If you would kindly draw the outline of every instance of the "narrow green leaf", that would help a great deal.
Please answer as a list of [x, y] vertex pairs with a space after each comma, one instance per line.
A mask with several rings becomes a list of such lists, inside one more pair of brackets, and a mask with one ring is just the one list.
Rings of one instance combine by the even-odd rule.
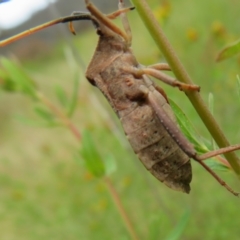
[[115, 171], [116, 171], [117, 165], [116, 166], [116, 161], [113, 155], [107, 155], [107, 156], [103, 158], [103, 160], [105, 168], [106, 175], [110, 175], [111, 174]]
[[225, 172], [228, 172], [232, 170], [227, 166], [223, 164], [220, 162], [219, 162], [213, 158], [210, 159], [206, 160], [205, 161], [205, 162], [207, 165], [208, 166], [213, 170]]
[[55, 88], [55, 92], [58, 100], [62, 107], [65, 108], [68, 104], [68, 98], [65, 91], [64, 90], [60, 85], [57, 85]]
[[46, 109], [40, 106], [35, 106], [34, 109], [35, 112], [42, 118], [46, 121], [49, 122], [49, 121], [52, 122], [55, 118], [53, 114]]
[[217, 62], [218, 60], [218, 62], [232, 57], [240, 52], [240, 40], [238, 40], [238, 41], [224, 48], [218, 55], [216, 59]]
[[0, 69], [0, 87], [4, 90], [9, 92], [13, 92], [16, 91], [16, 87], [14, 82], [10, 79], [6, 71], [2, 69]]
[[24, 116], [19, 115], [15, 115], [14, 118], [18, 121], [25, 125], [33, 127], [52, 127], [59, 126], [59, 124], [54, 121], [50, 122], [51, 121], [45, 122], [47, 121], [42, 122], [44, 121], [37, 121], [33, 119], [30, 119]]
[[67, 112], [68, 117], [71, 117], [73, 114], [76, 108], [77, 104], [78, 97], [79, 85], [80, 81], [80, 77], [78, 73], [77, 72], [74, 78], [73, 92], [71, 98], [70, 103], [68, 109], [68, 114]]
[[28, 118], [24, 116], [20, 115], [15, 115], [14, 118], [18, 121], [25, 125], [30, 126], [36, 127], [41, 126], [41, 122], [40, 124], [38, 121], [31, 119]]
[[207, 149], [200, 139], [200, 138], [193, 126], [189, 119], [188, 119], [184, 113], [176, 103], [170, 99], [170, 104], [173, 110], [178, 122], [180, 128], [183, 133], [192, 144], [194, 144], [195, 150], [201, 153], [204, 153], [208, 151]]
[[188, 209], [183, 215], [181, 219], [177, 225], [169, 235], [166, 239], [167, 240], [176, 240], [180, 239], [180, 238], [188, 223], [190, 218], [190, 212]]
[[[214, 143], [204, 140], [204, 144], [201, 140], [199, 136], [193, 127], [192, 123], [191, 123], [183, 112], [177, 105], [177, 104], [170, 100], [171, 105], [173, 109], [181, 130], [191, 143], [194, 144], [194, 147], [198, 154], [202, 154], [207, 152], [211, 150], [208, 149], [214, 149]], [[215, 158], [210, 158], [212, 159], [206, 160], [206, 163], [208, 163], [209, 167], [213, 169], [218, 170], [224, 171], [229, 170], [229, 167], [220, 162]], [[213, 96], [210, 96], [209, 99], [211, 107], [213, 108]]]
[[17, 64], [5, 58], [1, 58], [1, 63], [5, 70], [8, 75], [8, 79], [14, 83], [14, 88], [16, 91], [20, 91], [34, 98], [35, 98], [35, 93], [37, 89], [37, 87], [33, 80], [27, 75], [25, 71], [20, 68]]
[[94, 176], [99, 178], [105, 175], [105, 168], [104, 163], [94, 142], [91, 137], [91, 135], [89, 131], [85, 130], [82, 134], [82, 142], [81, 140], [82, 146], [80, 152], [80, 153], [84, 159], [86, 166], [88, 169]]
[[162, 225], [162, 216], [158, 214], [159, 215], [155, 215], [151, 216], [151, 222], [149, 230], [149, 236], [148, 238], [149, 240], [153, 240], [160, 239], [160, 232], [162, 230], [158, 227]]

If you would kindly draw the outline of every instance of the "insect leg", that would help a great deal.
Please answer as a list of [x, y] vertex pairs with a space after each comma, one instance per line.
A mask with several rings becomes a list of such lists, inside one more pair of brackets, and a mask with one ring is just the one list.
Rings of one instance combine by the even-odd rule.
[[168, 104], [169, 104], [169, 101], [166, 93], [165, 92], [160, 86], [156, 85], [155, 88], [165, 99]]
[[192, 158], [195, 160], [205, 168], [218, 182], [230, 192], [234, 195], [237, 196], [239, 196], [239, 193], [235, 191], [225, 182], [210, 168], [201, 160], [198, 160], [198, 156], [195, 157], [197, 158]]
[[[162, 102], [159, 98], [157, 93], [156, 90], [150, 91], [148, 91], [148, 89], [143, 89], [147, 94], [147, 90], [148, 92], [148, 100], [166, 130], [183, 151], [191, 158], [195, 160], [205, 168], [219, 183], [235, 196], [240, 196], [238, 195], [240, 194], [235, 191], [225, 182], [211, 169], [203, 162], [203, 160], [224, 153], [240, 149], [240, 145], [239, 144], [237, 145], [231, 146], [214, 151], [198, 156], [194, 148], [180, 131], [177, 126], [167, 114], [164, 110], [162, 105], [161, 107]], [[145, 88], [147, 87], [142, 86]]]
[[151, 65], [150, 65], [146, 68], [151, 68], [162, 71], [162, 70], [171, 71], [171, 70], [170, 66], [166, 63], [159, 63]]
[[85, 0], [86, 6], [90, 13], [100, 22], [105, 26], [107, 27], [117, 34], [121, 36], [125, 39], [126, 42], [128, 42], [128, 37], [126, 33], [119, 28], [105, 15], [98, 10], [89, 0]]
[[161, 94], [162, 90], [156, 89], [151, 80], [144, 74], [143, 78], [146, 85], [139, 84], [138, 86], [135, 80], [135, 84], [131, 87], [131, 91], [128, 93], [126, 93], [130, 99], [134, 100], [145, 99], [152, 107], [155, 113], [163, 126], [172, 138], [188, 157], [196, 157], [196, 152], [192, 145], [186, 138], [182, 133], [178, 127], [175, 121], [175, 117], [168, 102], [164, 95]]
[[[119, 16], [121, 16], [123, 26], [128, 37], [128, 45], [131, 46], [132, 40], [132, 36], [130, 24], [129, 24], [126, 13], [123, 13]], [[125, 0], [119, 0], [119, 5], [118, 3], [119, 10], [124, 9], [125, 6], [124, 1]]]
[[[93, 18], [92, 17], [89, 13], [87, 13], [80, 11], [75, 11], [70, 15], [72, 16], [76, 16], [74, 17], [80, 16], [84, 14], [87, 14], [89, 16], [89, 20], [91, 20], [95, 26], [96, 28], [100, 26], [99, 25], [97, 21]], [[69, 26], [69, 30], [70, 30], [72, 34], [76, 35], [76, 33], [73, 25], [73, 21], [69, 21], [69, 25], [67, 26]]]
[[197, 155], [195, 160], [200, 161], [202, 161], [218, 155], [223, 154], [229, 152], [235, 151], [240, 149], [240, 144], [235, 144], [237, 145], [233, 145], [226, 147], [222, 148], [212, 151], [206, 153], [198, 156]]
[[196, 152], [192, 145], [186, 138], [182, 133], [177, 125], [169, 116], [169, 115], [165, 109], [164, 111], [164, 105], [168, 103], [162, 101], [162, 97], [158, 91], [152, 86], [151, 88], [150, 86], [150, 92], [145, 86], [141, 86], [142, 90], [144, 91], [148, 91], [147, 95], [147, 99], [150, 104], [153, 108], [160, 121], [166, 130], [173, 139], [178, 145], [189, 157], [193, 158], [196, 156]]
[[203, 160], [208, 159], [215, 156], [229, 152], [235, 151], [240, 149], [240, 144], [235, 144], [237, 145], [234, 145], [219, 149], [212, 151], [206, 153], [201, 155], [197, 155], [194, 157], [192, 158], [195, 160], [205, 168], [217, 181], [229, 191], [236, 196], [239, 196], [239, 193], [236, 192], [229, 186], [213, 171], [203, 162]]
[[[130, 8], [125, 8], [119, 9], [119, 10], [107, 15], [106, 16], [110, 19], [114, 19], [120, 15], [124, 13], [134, 9], [133, 7], [128, 7]], [[69, 22], [69, 28], [71, 32], [75, 35], [76, 35], [73, 25], [73, 23], [71, 22]], [[78, 16], [83, 14], [83, 12], [79, 11], [75, 11], [70, 15], [73, 16]], [[99, 27], [99, 23], [97, 22], [95, 18], [91, 17], [91, 19], [96, 28], [98, 28]], [[90, 13], [89, 15], [91, 16]]]
[[200, 89], [200, 87], [196, 85], [186, 84], [179, 81], [163, 73], [162, 72], [152, 68], [144, 67], [139, 68], [130, 66], [131, 67], [123, 67], [123, 70], [130, 73], [134, 74], [136, 77], [140, 77], [144, 75], [144, 74], [149, 75], [156, 78], [156, 79], [160, 80], [165, 83], [173, 87], [177, 87], [182, 91], [186, 91], [190, 90], [195, 91], [199, 91]]
[[126, 8], [122, 8], [112, 13], [105, 15], [110, 19], [114, 19], [121, 15], [123, 13], [125, 13], [134, 9], [136, 8], [134, 7], [130, 7]]

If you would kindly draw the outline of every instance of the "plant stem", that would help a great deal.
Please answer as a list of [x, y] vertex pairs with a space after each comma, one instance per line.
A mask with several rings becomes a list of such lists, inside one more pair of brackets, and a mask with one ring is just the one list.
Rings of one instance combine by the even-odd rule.
[[81, 135], [80, 133], [75, 126], [65, 114], [59, 109], [47, 98], [41, 93], [40, 92], [36, 92], [38, 93], [36, 94], [39, 100], [51, 110], [55, 115], [61, 119], [64, 125], [69, 128], [75, 137], [80, 141], [81, 139]]
[[[122, 217], [127, 229], [128, 230], [130, 235], [133, 240], [139, 240], [132, 224], [129, 217], [128, 217], [127, 213], [124, 208], [120, 198], [111, 181], [110, 178], [106, 177], [104, 179], [111, 196], [119, 212]], [[79, 142], [81, 139], [81, 135], [77, 128], [76, 127], [66, 115], [59, 109], [47, 98], [42, 94], [39, 92], [37, 92], [37, 96], [39, 100], [51, 110], [58, 117], [59, 117], [65, 126], [69, 128], [69, 129], [73, 134]]]
[[[188, 84], [193, 84], [193, 83], [188, 74], [184, 68], [182, 64], [176, 55], [171, 45], [162, 30], [148, 5], [146, 0], [131, 0], [136, 8], [140, 16], [148, 30], [152, 36], [158, 47], [165, 57], [173, 72], [178, 80]], [[206, 105], [198, 92], [194, 91], [187, 91], [186, 94], [189, 99], [200, 117], [210, 133], [220, 148], [229, 146], [230, 145], [226, 137], [225, 137], [218, 124], [208, 109]], [[224, 154], [226, 158], [240, 179], [240, 161], [237, 156], [234, 152]]]
[[128, 229], [130, 235], [133, 240], [139, 240], [139, 239], [130, 220], [126, 211], [124, 208], [120, 198], [113, 185], [111, 181], [108, 177], [105, 177], [105, 182], [111, 195], [114, 202], [125, 224], [127, 229]]

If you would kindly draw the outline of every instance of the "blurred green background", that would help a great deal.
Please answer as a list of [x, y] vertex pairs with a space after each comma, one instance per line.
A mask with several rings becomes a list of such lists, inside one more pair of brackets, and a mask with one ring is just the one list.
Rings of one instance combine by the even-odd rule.
[[[60, 109], [64, 106], [56, 98], [56, 88], [65, 90], [67, 97], [71, 95], [74, 88], [74, 79], [80, 79], [77, 106], [72, 119], [73, 123], [82, 134], [84, 129], [88, 129], [103, 159], [110, 155], [115, 158], [116, 169], [109, 177], [140, 239], [234, 239], [239, 239], [240, 231], [239, 209], [240, 205], [239, 199], [233, 196], [222, 187], [199, 165], [192, 161], [193, 173], [192, 189], [189, 195], [173, 191], [159, 182], [146, 171], [132, 151], [122, 131], [120, 123], [102, 95], [88, 83], [84, 76], [85, 69], [90, 60], [97, 42], [97, 37], [93, 28], [91, 27], [86, 31], [77, 30], [77, 38], [67, 33], [69, 41], [64, 41], [65, 35], [53, 47], [48, 47], [46, 51], [42, 49], [35, 55], [18, 59], [22, 68], [36, 83], [39, 90]], [[36, 109], [39, 103], [21, 93], [17, 93], [1, 90], [0, 96], [0, 239], [131, 239], [114, 203], [104, 178], [96, 178], [87, 169], [79, 152], [81, 145], [66, 128], [45, 126]], [[239, 14], [240, 2], [235, 0], [192, 1], [188, 0], [177, 1], [171, 0], [148, 0], [155, 15], [161, 24], [166, 35], [195, 83], [201, 86], [201, 93], [206, 103], [210, 92], [214, 97], [214, 115], [231, 143], [240, 143], [239, 120], [240, 116], [237, 83], [237, 74], [239, 74], [240, 58], [237, 56], [221, 63], [215, 63], [215, 56], [223, 47], [239, 38]], [[139, 62], [145, 65], [165, 61], [149, 35], [136, 11], [132, 11], [128, 14], [133, 34], [133, 49]], [[192, 107], [188, 102], [183, 93], [161, 84], [171, 99], [178, 103], [201, 135], [210, 141], [211, 138]], [[234, 174], [217, 172], [225, 181], [236, 190], [240, 189], [239, 182]]]

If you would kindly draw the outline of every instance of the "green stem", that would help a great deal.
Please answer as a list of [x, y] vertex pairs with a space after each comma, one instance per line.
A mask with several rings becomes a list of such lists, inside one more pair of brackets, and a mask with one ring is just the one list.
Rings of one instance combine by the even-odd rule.
[[81, 135], [80, 133], [75, 126], [65, 114], [59, 109], [47, 98], [41, 93], [39, 92], [37, 92], [36, 95], [38, 99], [54, 113], [62, 122], [66, 127], [68, 127], [75, 137], [80, 141], [81, 139]]
[[[171, 45], [166, 37], [148, 5], [146, 0], [131, 0], [136, 8], [140, 16], [157, 45], [161, 52], [162, 52], [171, 68], [178, 80], [188, 84], [193, 84], [193, 83], [188, 74], [184, 68], [182, 64], [176, 55]], [[210, 133], [220, 148], [229, 146], [230, 145], [226, 137], [225, 137], [218, 124], [208, 109], [206, 105], [198, 92], [193, 91], [189, 91], [185, 93], [189, 99], [200, 117]], [[240, 177], [240, 161], [237, 156], [234, 152], [229, 152], [231, 153], [224, 154], [226, 158], [232, 167], [236, 174]]]
[[[111, 181], [110, 178], [106, 177], [104, 179], [108, 189], [117, 208], [121, 216], [130, 235], [133, 240], [139, 240], [139, 239], [127, 213], [127, 212], [124, 208], [120, 198]], [[59, 109], [48, 99], [41, 93], [37, 91], [36, 95], [39, 100], [46, 106], [58, 117], [59, 117], [65, 126], [69, 128], [78, 141], [82, 140], [81, 139], [81, 135], [80, 133], [75, 126], [67, 116]]]
[[133, 240], [139, 240], [139, 239], [134, 228], [132, 223], [131, 222], [125, 209], [124, 208], [122, 203], [120, 197], [114, 187], [110, 179], [111, 178], [105, 177], [104, 179], [109, 191], [116, 206], [119, 212], [122, 217], [124, 223], [126, 227], [127, 228], [130, 235]]

